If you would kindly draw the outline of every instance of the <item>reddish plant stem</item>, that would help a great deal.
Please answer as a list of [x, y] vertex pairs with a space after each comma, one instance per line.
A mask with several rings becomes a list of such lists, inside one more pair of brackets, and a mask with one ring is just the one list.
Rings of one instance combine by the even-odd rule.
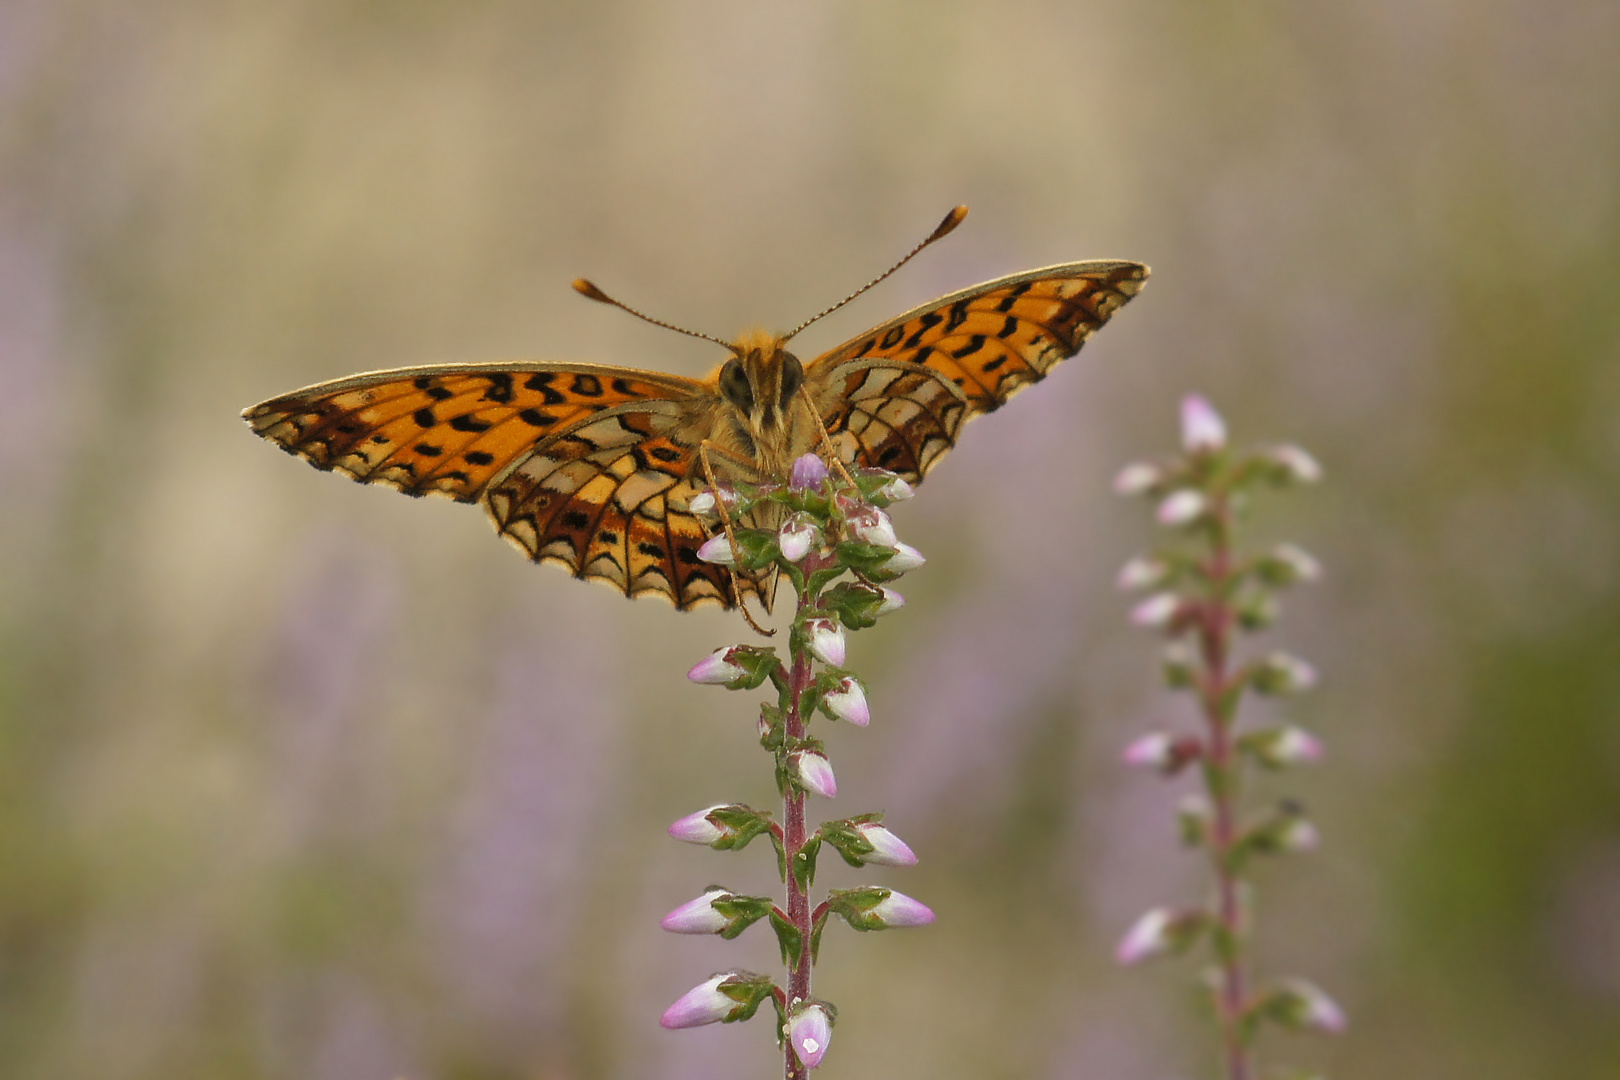
[[[790, 782], [784, 794], [784, 847], [787, 869], [786, 893], [788, 921], [800, 932], [801, 951], [797, 962], [788, 971], [787, 1002], [789, 1007], [811, 996], [811, 971], [810, 940], [812, 925], [808, 890], [802, 886], [795, 872], [807, 837], [805, 814], [806, 792]], [[785, 723], [785, 735], [790, 746], [807, 735], [806, 718], [801, 715], [801, 697], [812, 681], [811, 663], [807, 648], [798, 634], [792, 638], [792, 662], [789, 674], [790, 701]], [[784, 1080], [804, 1080], [807, 1074], [790, 1041], [784, 1038]], [[801, 617], [815, 602], [813, 596], [802, 592], [798, 598], [798, 612]], [[819, 566], [820, 560], [813, 554], [803, 565], [807, 579]]]
[[1226, 1080], [1252, 1080], [1256, 1069], [1241, 1023], [1248, 997], [1244, 942], [1246, 929], [1241, 883], [1232, 868], [1229, 855], [1239, 839], [1238, 805], [1240, 763], [1233, 738], [1230, 693], [1230, 647], [1235, 618], [1228, 596], [1233, 567], [1230, 539], [1230, 508], [1223, 492], [1215, 497], [1211, 517], [1211, 552], [1207, 568], [1210, 595], [1197, 628], [1204, 669], [1201, 704], [1208, 730], [1204, 773], [1213, 809], [1209, 850], [1216, 883], [1216, 918], [1219, 926], [1217, 1012], [1222, 1038]]

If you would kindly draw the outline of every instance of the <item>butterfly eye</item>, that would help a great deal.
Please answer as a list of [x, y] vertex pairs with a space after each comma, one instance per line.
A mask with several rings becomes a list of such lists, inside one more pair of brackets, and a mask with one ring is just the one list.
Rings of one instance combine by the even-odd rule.
[[752, 412], [754, 402], [753, 390], [746, 374], [738, 360], [734, 359], [725, 364], [719, 377], [719, 387], [723, 396], [732, 404], [744, 413]]
[[788, 412], [792, 399], [803, 382], [804, 374], [803, 366], [797, 358], [784, 350], [781, 354], [782, 364], [780, 379], [780, 408], [783, 413]]

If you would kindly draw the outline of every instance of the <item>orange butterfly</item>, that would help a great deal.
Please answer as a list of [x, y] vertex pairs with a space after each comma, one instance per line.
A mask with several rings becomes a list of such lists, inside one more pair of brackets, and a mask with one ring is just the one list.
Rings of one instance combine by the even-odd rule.
[[[1108, 260], [1057, 265], [992, 281], [931, 301], [803, 364], [784, 346], [814, 318], [784, 336], [755, 330], [730, 343], [696, 333], [731, 350], [732, 356], [704, 380], [584, 362], [438, 365], [368, 373], [304, 388], [243, 411], [253, 431], [320, 468], [417, 496], [430, 494], [483, 504], [499, 532], [537, 562], [555, 561], [578, 577], [606, 580], [629, 596], [655, 592], [683, 609], [710, 601], [731, 608], [751, 593], [769, 611], [774, 580], [749, 576], [696, 558], [710, 530], [686, 508], [710, 471], [721, 479], [783, 479], [794, 458], [826, 446], [846, 465], [885, 468], [915, 484], [951, 446], [967, 418], [994, 410], [1069, 356], [1143, 286], [1149, 270], [1139, 263]], [[967, 209], [959, 206], [905, 259], [817, 319], [866, 291], [960, 223]], [[574, 287], [591, 298], [625, 308], [582, 279]]]

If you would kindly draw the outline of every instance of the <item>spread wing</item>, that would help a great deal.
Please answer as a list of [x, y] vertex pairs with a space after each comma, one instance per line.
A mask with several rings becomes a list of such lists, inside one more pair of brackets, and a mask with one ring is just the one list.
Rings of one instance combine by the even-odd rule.
[[[537, 562], [556, 561], [578, 577], [605, 580], [630, 596], [656, 592], [682, 609], [709, 601], [732, 607], [734, 600], [730, 571], [695, 559], [708, 532], [685, 508], [692, 494], [698, 443], [707, 435], [719, 398], [705, 383], [664, 374], [596, 365], [533, 363], [501, 366], [449, 365], [376, 372], [313, 386], [254, 406], [243, 413], [255, 432], [320, 468], [417, 496], [428, 494], [484, 504], [499, 531]], [[758, 593], [756, 582], [739, 576], [737, 588]]]
[[1060, 361], [1075, 354], [1087, 339], [1144, 286], [1149, 268], [1134, 262], [1105, 260], [1074, 263], [1038, 269], [965, 289], [906, 313], [822, 355], [810, 365], [806, 375], [838, 454], [849, 463], [888, 469], [917, 482], [954, 443], [965, 420], [996, 409], [1025, 387], [1042, 379]]

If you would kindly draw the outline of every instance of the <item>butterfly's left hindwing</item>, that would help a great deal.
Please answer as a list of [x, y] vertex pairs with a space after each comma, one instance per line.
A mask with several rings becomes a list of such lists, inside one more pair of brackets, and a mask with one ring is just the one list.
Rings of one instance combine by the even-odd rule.
[[[697, 551], [709, 535], [701, 522], [686, 510], [699, 478], [697, 433], [712, 430], [713, 403], [698, 401], [655, 401], [609, 408], [544, 440], [489, 488], [484, 500], [500, 532], [538, 562], [553, 561], [570, 568], [577, 576], [600, 578], [632, 596], [647, 592], [665, 595], [681, 609], [708, 602], [731, 606], [731, 571], [697, 559]], [[737, 587], [767, 599], [753, 580], [738, 576]]]
[[1060, 361], [1074, 354], [1095, 331], [1140, 290], [1149, 273], [1144, 265], [1123, 261], [1089, 261], [1039, 269], [966, 289], [904, 314], [825, 354], [812, 363], [806, 376], [839, 454], [851, 463], [888, 469], [918, 481], [955, 441], [962, 424], [970, 417], [997, 409], [1021, 389], [1041, 379]]

